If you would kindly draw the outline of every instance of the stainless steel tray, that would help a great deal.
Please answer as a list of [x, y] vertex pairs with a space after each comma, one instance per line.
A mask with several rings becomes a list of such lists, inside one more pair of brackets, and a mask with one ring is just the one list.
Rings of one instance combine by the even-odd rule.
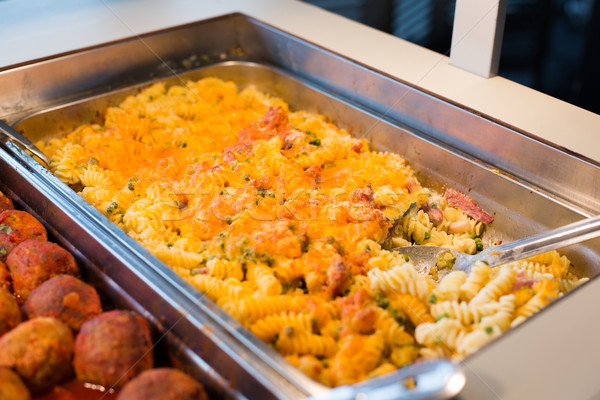
[[[510, 240], [600, 213], [600, 168], [596, 163], [540, 141], [515, 128], [508, 127], [384, 75], [239, 14], [234, 14], [156, 33], [80, 51], [0, 71], [0, 116], [33, 140], [60, 135], [83, 121], [97, 118], [97, 111], [123, 98], [133, 87], [162, 76], [174, 80], [214, 75], [233, 80], [241, 86], [252, 84], [286, 100], [295, 108], [320, 112], [354, 134], [369, 138], [377, 149], [398, 152], [410, 162], [427, 185], [451, 186], [468, 193], [497, 217], [486, 234], [495, 240]], [[97, 242], [113, 250], [113, 256], [128, 259], [128, 269], [119, 272], [131, 276], [142, 273], [159, 289], [164, 300], [158, 305], [171, 309], [165, 322], [176, 325], [172, 331], [200, 355], [207, 355], [215, 371], [226, 373], [241, 394], [295, 398], [323, 393], [325, 389], [310, 381], [193, 289], [11, 142], [5, 144], [19, 169], [30, 172], [38, 187], [48, 192], [55, 207], [65, 208]], [[589, 375], [587, 365], [600, 361], [600, 349], [595, 349], [593, 332], [600, 327], [600, 316], [579, 311], [600, 300], [599, 279], [593, 279], [462, 362], [468, 380], [462, 398], [479, 398], [500, 395], [504, 398], [560, 397], [575, 391], [585, 397], [600, 391], [600, 384]], [[600, 240], [562, 249], [577, 266], [576, 273], [595, 278], [599, 269]], [[550, 353], [564, 343], [560, 358], [570, 366], [566, 370], [550, 359]], [[151, 303], [143, 291], [132, 291], [136, 297]]]

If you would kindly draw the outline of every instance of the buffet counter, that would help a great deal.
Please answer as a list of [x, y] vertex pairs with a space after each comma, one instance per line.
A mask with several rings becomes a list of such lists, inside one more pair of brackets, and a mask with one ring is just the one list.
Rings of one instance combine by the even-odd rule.
[[29, 1], [10, 0], [0, 2], [0, 69], [24, 62], [170, 27], [234, 12], [241, 12], [341, 55], [444, 98], [551, 143], [594, 160], [600, 160], [600, 147], [596, 145], [600, 122], [599, 116], [500, 77], [486, 79], [449, 65], [449, 58], [400, 39], [298, 1], [240, 0], [206, 1], [177, 0], [76, 1], [63, 0], [50, 3], [39, 0]]

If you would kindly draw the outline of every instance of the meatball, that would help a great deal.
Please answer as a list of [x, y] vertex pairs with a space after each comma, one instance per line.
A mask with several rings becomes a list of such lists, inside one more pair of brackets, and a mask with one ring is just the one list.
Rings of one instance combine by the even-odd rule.
[[15, 327], [21, 322], [21, 311], [17, 302], [13, 295], [7, 289], [0, 287], [0, 336], [1, 336]]
[[0, 366], [10, 367], [16, 371], [33, 394], [39, 394], [72, 376], [72, 368], [71, 361], [73, 356], [74, 340], [71, 330], [67, 325], [55, 318], [40, 317], [23, 322], [0, 338]]
[[19, 375], [9, 368], [5, 367], [0, 367], [0, 399], [21, 400], [30, 400], [31, 396], [30, 392], [20, 378]]
[[14, 209], [14, 207], [11, 199], [6, 196], [1, 192], [0, 193], [0, 213], [5, 211]]
[[151, 335], [148, 323], [140, 316], [129, 311], [113, 310], [99, 315], [83, 323], [75, 342], [74, 366], [77, 378], [82, 381], [98, 384], [107, 387], [121, 387], [143, 371], [153, 367], [153, 359]]
[[12, 286], [10, 277], [10, 273], [6, 265], [1, 261], [0, 262], [0, 287], [6, 288], [7, 290], [11, 291]]
[[70, 275], [58, 275], [44, 282], [33, 290], [27, 299], [24, 304], [23, 309], [28, 318], [32, 318], [42, 316], [58, 318], [64, 322], [75, 332], [79, 331], [81, 324], [87, 320], [99, 315], [102, 311], [99, 295], [93, 287]]
[[186, 374], [176, 369], [170, 368], [158, 368], [142, 372], [139, 376], [135, 378], [126, 385], [118, 395], [117, 400], [208, 400], [208, 397], [202, 385], [198, 382]]
[[47, 240], [47, 234], [43, 225], [27, 212], [15, 210], [7, 210], [0, 213], [0, 261], [5, 261], [13, 249], [22, 242], [29, 239]]
[[73, 256], [66, 250], [54, 243], [35, 240], [26, 240], [13, 249], [6, 261], [11, 274], [13, 289], [19, 303], [23, 304], [33, 289], [52, 277], [61, 274], [80, 276], [80, 271]]

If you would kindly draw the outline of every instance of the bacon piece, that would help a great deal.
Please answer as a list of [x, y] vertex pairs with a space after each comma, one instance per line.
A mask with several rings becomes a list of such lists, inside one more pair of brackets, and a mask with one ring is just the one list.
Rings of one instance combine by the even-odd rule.
[[287, 127], [288, 121], [288, 117], [286, 113], [281, 106], [269, 107], [265, 114], [263, 121], [260, 123], [269, 130], [279, 131]]
[[418, 182], [414, 177], [409, 177], [411, 178], [407, 179], [405, 186], [409, 193], [412, 193], [419, 189], [420, 186]]
[[268, 140], [276, 136], [280, 136], [285, 143], [286, 136], [295, 131], [289, 122], [286, 111], [280, 106], [269, 107], [261, 121], [240, 130], [237, 143], [225, 149], [232, 152], [247, 151], [251, 149], [253, 143], [257, 140], [263, 139]]
[[512, 287], [512, 291], [515, 291], [525, 287], [533, 288], [533, 286], [537, 281], [538, 280], [532, 278], [528, 278], [524, 275], [523, 271], [520, 271], [517, 276], [515, 282], [514, 282]]
[[314, 179], [321, 173], [322, 169], [323, 168], [319, 165], [314, 165], [309, 167], [305, 170], [305, 174], [310, 177]]
[[443, 221], [443, 212], [441, 209], [432, 207], [429, 202], [428, 202], [421, 205], [421, 209], [429, 216], [429, 219], [432, 223], [437, 224]]
[[222, 158], [225, 162], [230, 163], [234, 162], [236, 159], [235, 155], [230, 152], [225, 152], [222, 157]]
[[224, 169], [224, 165], [223, 163], [219, 163], [208, 169], [209, 173], [210, 172], [222, 171]]
[[256, 140], [263, 139], [267, 140], [278, 135], [285, 136], [290, 132], [290, 128], [287, 115], [281, 106], [269, 107], [264, 116], [263, 120], [256, 124], [250, 126], [241, 130], [239, 137], [240, 142], [250, 143]]
[[493, 221], [493, 217], [480, 208], [471, 198], [451, 188], [446, 190], [444, 196], [447, 201], [449, 205], [458, 208], [464, 212], [469, 216], [477, 220], [487, 224], [491, 223]]
[[373, 197], [375, 192], [369, 187], [364, 188], [358, 188], [354, 190], [351, 194], [350, 201], [355, 204], [358, 203], [364, 203], [375, 208], [376, 204]]
[[360, 142], [355, 144], [351, 147], [351, 151], [352, 150], [357, 153], [360, 153], [363, 146], [363, 142]]
[[352, 317], [357, 311], [365, 307], [368, 302], [370, 301], [371, 297], [367, 291], [363, 288], [359, 288], [354, 294], [342, 297], [337, 300], [341, 308], [341, 313], [342, 321]]
[[351, 325], [352, 329], [362, 334], [367, 334], [373, 331], [379, 315], [377, 311], [374, 307], [360, 308], [353, 316], [351, 320]]
[[333, 296], [337, 296], [341, 295], [349, 283], [349, 275], [342, 261], [337, 261], [330, 265], [330, 266], [327, 270], [327, 277], [326, 281], [329, 293]]

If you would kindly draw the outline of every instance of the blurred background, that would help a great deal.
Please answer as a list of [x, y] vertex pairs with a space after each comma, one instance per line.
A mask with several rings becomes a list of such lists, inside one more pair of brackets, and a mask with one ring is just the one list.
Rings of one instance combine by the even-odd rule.
[[[598, 114], [600, 109], [600, 0], [508, 0], [506, 19], [499, 71], [499, 75]], [[389, 33], [445, 55], [449, 55], [453, 20], [456, 0], [304, 0], [314, 5]]]

